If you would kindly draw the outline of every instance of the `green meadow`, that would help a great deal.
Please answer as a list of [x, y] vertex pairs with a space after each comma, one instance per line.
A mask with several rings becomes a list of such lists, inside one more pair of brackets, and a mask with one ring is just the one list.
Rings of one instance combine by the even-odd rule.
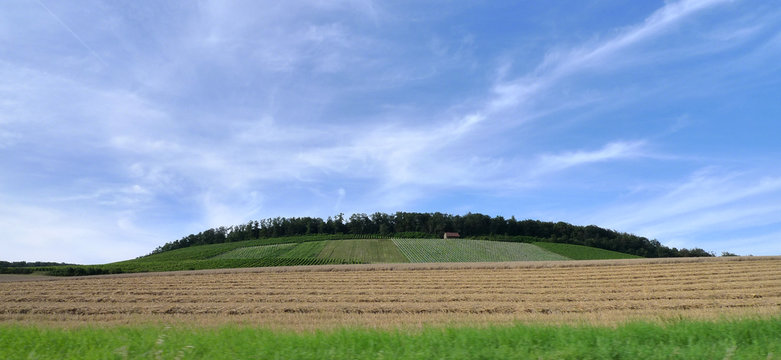
[[589, 325], [531, 325], [499, 326], [480, 328], [440, 327], [406, 330], [343, 329], [302, 333], [284, 332], [240, 326], [209, 328], [178, 326], [163, 326], [55, 328], [40, 326], [0, 325], [0, 358], [5, 359], [370, 359], [637, 359], [781, 359], [781, 318], [706, 321], [677, 320], [664, 323], [634, 322], [614, 327], [604, 327]]

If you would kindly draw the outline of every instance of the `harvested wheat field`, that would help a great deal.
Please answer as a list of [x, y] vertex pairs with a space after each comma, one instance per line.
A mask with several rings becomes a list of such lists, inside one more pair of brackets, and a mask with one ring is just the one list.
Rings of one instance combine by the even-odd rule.
[[7, 323], [33, 323], [66, 326], [92, 324], [190, 323], [196, 325], [250, 324], [264, 327], [300, 330], [347, 326], [370, 327], [417, 327], [423, 325], [472, 325], [523, 322], [613, 324], [635, 319], [658, 320], [681, 317], [707, 319], [729, 316], [781, 314], [781, 257], [744, 257], [740, 258], [654, 259], [566, 262], [372, 265], [359, 265], [245, 269], [104, 276], [35, 281], [0, 282], [0, 321]]

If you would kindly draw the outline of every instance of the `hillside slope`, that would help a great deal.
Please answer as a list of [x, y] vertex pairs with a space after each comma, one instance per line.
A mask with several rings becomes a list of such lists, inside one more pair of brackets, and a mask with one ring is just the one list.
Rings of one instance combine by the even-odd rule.
[[573, 260], [590, 260], [613, 259], [623, 259], [642, 258], [641, 256], [634, 255], [591, 247], [579, 245], [558, 243], [542, 242], [535, 242], [534, 245]]
[[632, 258], [636, 256], [583, 246], [542, 242], [530, 243], [468, 239], [351, 239], [332, 236], [307, 236], [274, 238], [194, 246], [161, 252], [130, 260], [101, 265], [83, 266], [55, 266], [24, 269], [55, 275], [86, 275], [135, 272], [193, 270], [222, 268], [314, 265], [373, 263], [477, 262], [532, 261]]

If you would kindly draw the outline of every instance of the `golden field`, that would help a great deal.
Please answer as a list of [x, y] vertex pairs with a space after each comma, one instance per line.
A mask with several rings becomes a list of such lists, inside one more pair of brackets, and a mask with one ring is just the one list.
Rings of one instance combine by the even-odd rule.
[[781, 257], [737, 257], [733, 258], [646, 259], [587, 261], [359, 265], [264, 268], [114, 275], [77, 278], [7, 277], [0, 279], [0, 322], [47, 324], [57, 326], [178, 323], [198, 325], [248, 324], [262, 327], [301, 330], [347, 326], [370, 327], [417, 327], [425, 325], [474, 325], [525, 322], [614, 324], [630, 320], [662, 320], [681, 317], [709, 319], [730, 316], [768, 315], [781, 313]]

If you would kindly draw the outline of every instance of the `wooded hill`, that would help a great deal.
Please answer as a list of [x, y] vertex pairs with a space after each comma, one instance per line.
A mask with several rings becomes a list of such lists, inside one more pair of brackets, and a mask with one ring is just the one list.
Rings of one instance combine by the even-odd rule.
[[492, 217], [477, 213], [469, 213], [465, 215], [454, 215], [439, 213], [396, 212], [392, 215], [378, 212], [371, 215], [354, 214], [345, 220], [343, 213], [326, 219], [309, 217], [285, 218], [281, 217], [252, 221], [245, 224], [214, 228], [167, 243], [154, 250], [152, 254], [198, 245], [212, 244], [289, 236], [337, 234], [368, 235], [405, 238], [428, 238], [441, 237], [444, 232], [458, 232], [462, 237], [500, 241], [527, 242], [544, 241], [588, 246], [646, 257], [694, 257], [715, 255], [699, 248], [681, 249], [666, 247], [655, 239], [651, 240], [635, 235], [602, 228], [594, 225], [578, 226], [563, 222], [545, 222], [537, 220], [516, 220], [514, 216], [508, 219], [501, 216]]

